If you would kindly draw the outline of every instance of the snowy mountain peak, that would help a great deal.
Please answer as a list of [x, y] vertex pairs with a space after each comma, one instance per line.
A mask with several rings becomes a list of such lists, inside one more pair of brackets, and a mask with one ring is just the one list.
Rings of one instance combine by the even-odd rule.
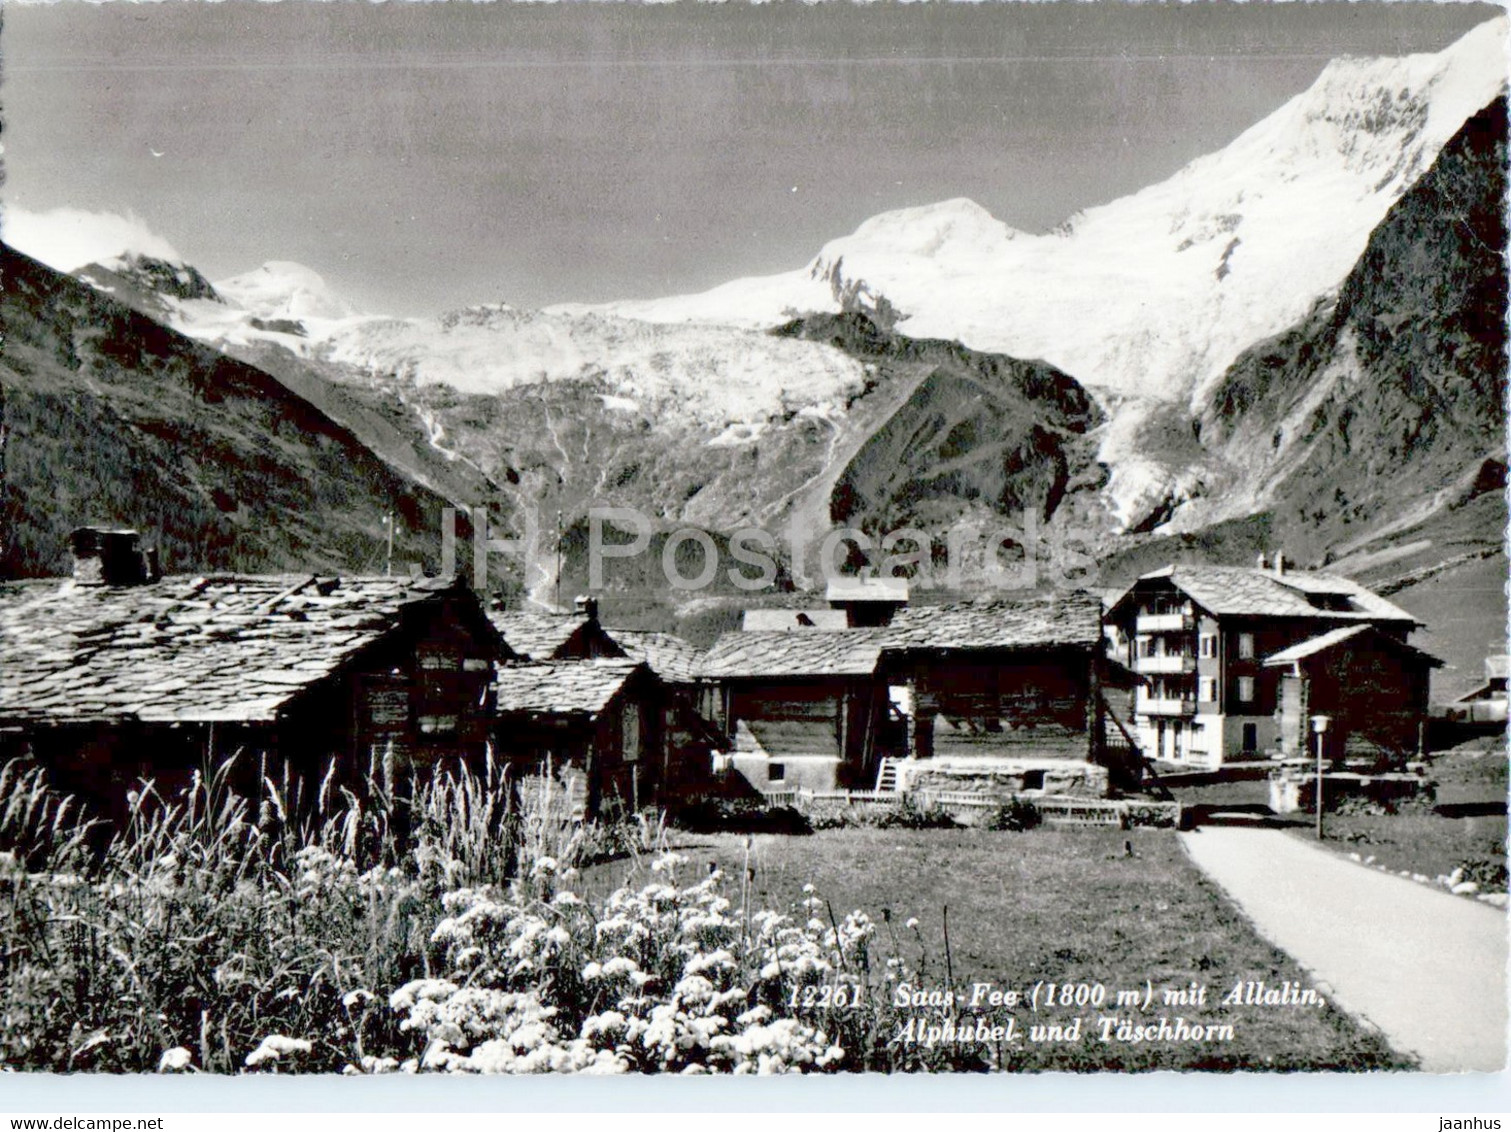
[[256, 269], [217, 283], [216, 288], [229, 300], [259, 318], [303, 321], [307, 319], [344, 319], [358, 314], [354, 308], [331, 291], [322, 276], [304, 265], [287, 261], [269, 261]]
[[957, 198], [937, 203], [886, 212], [866, 220], [852, 235], [828, 244], [817, 258], [813, 270], [822, 275], [821, 264], [830, 264], [851, 250], [941, 260], [975, 256], [989, 257], [1021, 234], [998, 220], [977, 203], [966, 198]]
[[1100, 457], [1114, 469], [1108, 492], [1121, 516], [1130, 517], [1169, 486], [1170, 471], [1147, 456], [1139, 422], [1155, 414], [1194, 409], [1241, 351], [1295, 323], [1338, 286], [1362, 254], [1372, 230], [1466, 120], [1494, 100], [1505, 86], [1507, 19], [1499, 16], [1437, 54], [1334, 61], [1303, 91], [1218, 151], [1191, 162], [1164, 181], [1085, 211], [1049, 235], [1016, 234], [969, 200], [955, 200], [882, 214], [827, 245], [807, 268], [776, 276], [732, 282], [699, 295], [617, 304], [599, 310], [650, 321], [775, 326], [801, 311], [832, 311], [866, 297], [904, 315], [896, 329], [915, 338], [952, 338], [977, 350], [1045, 360], [1097, 392], [1112, 413]]

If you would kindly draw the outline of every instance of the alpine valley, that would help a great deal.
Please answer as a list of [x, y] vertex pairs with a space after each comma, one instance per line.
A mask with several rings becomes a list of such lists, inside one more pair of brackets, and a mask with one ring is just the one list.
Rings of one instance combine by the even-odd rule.
[[[385, 512], [396, 512], [401, 555], [435, 564], [442, 505], [488, 505], [500, 527], [521, 527], [527, 507], [548, 518], [535, 573], [500, 575], [499, 585], [545, 602], [584, 584], [587, 508], [629, 506], [655, 518], [657, 540], [690, 525], [723, 540], [738, 527], [761, 526], [789, 546], [838, 523], [868, 531], [1032, 524], [1099, 564], [1092, 584], [1107, 589], [1175, 558], [1248, 564], [1261, 549], [1356, 576], [1435, 626], [1424, 646], [1449, 660], [1443, 690], [1471, 683], [1505, 625], [1506, 19], [1494, 19], [1439, 54], [1332, 62], [1309, 88], [1225, 146], [1135, 194], [1082, 212], [1042, 235], [1012, 230], [967, 199], [877, 215], [785, 275], [735, 280], [703, 294], [593, 306], [476, 306], [432, 318], [384, 318], [355, 311], [306, 267], [279, 261], [213, 284], [192, 267], [127, 250], [67, 275], [7, 249], [0, 305], [5, 430], [0, 576], [50, 573], [81, 498], [94, 503], [89, 519], [169, 532], [174, 568], [371, 569], [382, 564]], [[706, 632], [727, 618], [738, 591], [716, 587], [693, 598], [659, 585], [659, 554], [610, 576], [624, 618]], [[783, 560], [784, 581], [801, 586], [813, 565], [800, 555]]]

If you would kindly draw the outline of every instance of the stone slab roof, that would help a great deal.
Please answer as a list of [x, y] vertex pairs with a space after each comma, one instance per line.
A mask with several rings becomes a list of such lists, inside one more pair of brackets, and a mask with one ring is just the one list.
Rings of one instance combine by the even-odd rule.
[[919, 605], [902, 610], [882, 632], [888, 651], [914, 649], [984, 649], [1025, 648], [1060, 645], [1091, 647], [1099, 646], [1102, 639], [1102, 604], [1100, 598], [1083, 590], [1017, 599], [987, 599], [929, 606]]
[[817, 677], [871, 674], [875, 669], [882, 649], [878, 630], [814, 630], [805, 631], [736, 631], [723, 634], [703, 657], [698, 673], [702, 678]]
[[517, 655], [527, 659], [546, 660], [555, 658], [556, 654], [588, 620], [580, 613], [562, 613], [490, 610], [488, 615], [494, 626]]
[[644, 663], [662, 680], [677, 683], [691, 683], [695, 678], [703, 652], [686, 640], [673, 634], [655, 631], [610, 629], [608, 633], [630, 659]]
[[930, 606], [914, 606], [901, 611], [889, 626], [871, 629], [738, 632], [724, 633], [705, 656], [698, 675], [706, 678], [812, 677], [871, 674], [883, 652], [898, 653], [941, 650], [1030, 648], [1056, 646], [1099, 648], [1102, 638], [1100, 598], [1079, 592], [1018, 599], [988, 599]]
[[1307, 639], [1278, 652], [1265, 659], [1263, 663], [1265, 667], [1278, 667], [1310, 658], [1346, 642], [1363, 637], [1372, 637], [1387, 647], [1423, 658], [1433, 666], [1441, 666], [1443, 662], [1420, 649], [1379, 632], [1371, 624], [1357, 624], [1337, 628]]
[[[1277, 575], [1273, 571], [1254, 568], [1198, 565], [1173, 565], [1141, 576], [1139, 582], [1166, 579], [1207, 611], [1218, 616], [1308, 617], [1337, 621], [1385, 621], [1417, 623], [1414, 616], [1352, 580], [1334, 575], [1297, 571]], [[1308, 594], [1346, 599], [1347, 609], [1323, 609], [1308, 599]], [[1134, 592], [1132, 588], [1114, 605], [1121, 605]]]
[[264, 722], [274, 720], [289, 701], [396, 627], [400, 609], [446, 590], [452, 583], [389, 577], [340, 579], [307, 576], [229, 576], [171, 577], [154, 584], [123, 587], [82, 586], [69, 581], [11, 583], [0, 587], [0, 721], [61, 723], [97, 720], [160, 722]]
[[502, 717], [512, 715], [597, 717], [643, 665], [638, 661], [621, 659], [592, 659], [532, 662], [501, 667], [495, 677], [497, 713]]

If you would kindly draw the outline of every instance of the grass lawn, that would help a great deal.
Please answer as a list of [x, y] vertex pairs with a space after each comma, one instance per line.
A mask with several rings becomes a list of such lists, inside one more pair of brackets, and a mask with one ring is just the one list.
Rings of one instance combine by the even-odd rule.
[[[1324, 820], [1325, 845], [1346, 852], [1355, 853], [1371, 864], [1384, 866], [1395, 872], [1405, 871], [1433, 879], [1463, 867], [1466, 880], [1473, 880], [1486, 892], [1505, 892], [1507, 888], [1506, 850], [1507, 820], [1505, 815], [1448, 818], [1431, 813], [1402, 813], [1391, 815], [1369, 814], [1327, 815]], [[1297, 829], [1291, 832], [1310, 839], [1311, 832]]]
[[[673, 835], [673, 843], [700, 876], [712, 863], [726, 872], [726, 892], [738, 906], [747, 895], [753, 906], [795, 911], [811, 882], [839, 919], [856, 907], [889, 924], [878, 933], [878, 951], [905, 957], [926, 989], [988, 981], [1026, 993], [1041, 981], [1105, 985], [1110, 1004], [1036, 1015], [1023, 1006], [1015, 1012], [1020, 1030], [1035, 1022], [1083, 1020], [1080, 1042], [1023, 1043], [1005, 1051], [1003, 1062], [1016, 1070], [1284, 1069], [1291, 1070], [1403, 1068], [1410, 1065], [1378, 1036], [1335, 1009], [1217, 1005], [1239, 980], [1261, 980], [1273, 988], [1293, 979], [1309, 987], [1308, 977], [1291, 959], [1259, 938], [1242, 915], [1189, 862], [1171, 830], [1025, 832], [843, 829], [803, 836]], [[1146, 1025], [1165, 1017], [1233, 1025], [1232, 1041], [1166, 1042], [1102, 1042], [1098, 1019], [1116, 1014]], [[580, 887], [604, 893], [645, 868], [642, 863], [617, 862], [591, 869]], [[1205, 1005], [1162, 1007], [1162, 989], [1189, 987], [1193, 980], [1207, 987]], [[1110, 1005], [1119, 989], [1145, 991], [1147, 981], [1156, 997], [1147, 1014]], [[945, 909], [948, 913], [949, 951], [945, 947]]]
[[[1446, 812], [1407, 808], [1396, 814], [1346, 813], [1325, 815], [1325, 845], [1339, 852], [1352, 853], [1397, 872], [1404, 871], [1433, 879], [1463, 866], [1466, 878], [1475, 881], [1486, 891], [1507, 891], [1506, 840], [1508, 830], [1506, 814], [1484, 812], [1494, 803], [1504, 804], [1507, 794], [1507, 762], [1502, 743], [1495, 739], [1478, 739], [1433, 756], [1428, 774], [1437, 782], [1436, 805]], [[1254, 809], [1268, 806], [1268, 783], [1262, 780], [1175, 788], [1176, 797], [1187, 807]], [[1284, 815], [1294, 836], [1313, 838], [1313, 817], [1309, 812]]]

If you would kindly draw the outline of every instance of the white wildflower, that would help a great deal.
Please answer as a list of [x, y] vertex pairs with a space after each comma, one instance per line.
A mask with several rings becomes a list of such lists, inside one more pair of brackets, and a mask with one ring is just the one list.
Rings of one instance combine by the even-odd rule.
[[190, 1051], [184, 1047], [178, 1046], [164, 1051], [159, 1061], [158, 1072], [162, 1073], [179, 1072], [185, 1072], [192, 1068], [193, 1062], [193, 1057]]
[[257, 1048], [245, 1058], [245, 1065], [251, 1068], [266, 1062], [275, 1062], [281, 1060], [285, 1055], [308, 1054], [312, 1049], [312, 1044], [308, 1040], [293, 1038], [282, 1035], [275, 1034], [265, 1037]]

